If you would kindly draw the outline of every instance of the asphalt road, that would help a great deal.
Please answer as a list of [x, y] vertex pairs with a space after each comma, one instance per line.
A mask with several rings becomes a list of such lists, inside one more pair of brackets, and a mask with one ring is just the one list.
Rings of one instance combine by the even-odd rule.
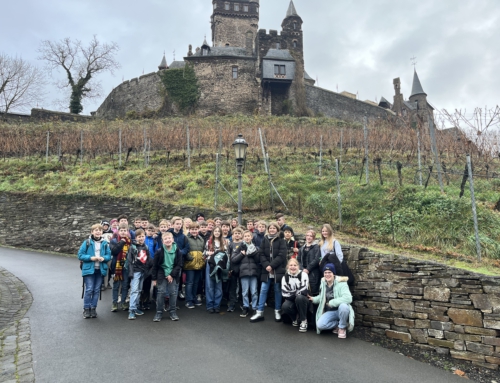
[[254, 324], [240, 317], [238, 312], [216, 315], [207, 313], [202, 306], [191, 311], [182, 306], [178, 313], [181, 321], [175, 322], [165, 319], [158, 323], [152, 322], [154, 309], [134, 321], [127, 320], [127, 312], [111, 313], [111, 290], [106, 290], [98, 306], [98, 319], [82, 319], [81, 278], [78, 259], [54, 255], [0, 248], [0, 264], [22, 280], [33, 294], [34, 302], [27, 314], [31, 321], [32, 346], [36, 383], [77, 382], [258, 382], [266, 381], [273, 382], [407, 382], [459, 382], [463, 380], [449, 373], [351, 337], [342, 341], [330, 333], [318, 335], [313, 331], [303, 334], [291, 326], [274, 322], [271, 309], [266, 309], [266, 321]]

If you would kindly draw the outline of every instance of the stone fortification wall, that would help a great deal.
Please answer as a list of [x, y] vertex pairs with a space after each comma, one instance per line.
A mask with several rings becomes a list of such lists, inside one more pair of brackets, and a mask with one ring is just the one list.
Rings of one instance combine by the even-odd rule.
[[[168, 205], [160, 203], [144, 203], [124, 198], [108, 198], [81, 196], [40, 196], [21, 194], [0, 193], [0, 244], [37, 250], [57, 252], [68, 254], [76, 254], [83, 240], [90, 235], [90, 227], [104, 219], [110, 220], [121, 214], [129, 215], [129, 225], [136, 216], [147, 216], [153, 223], [158, 224], [160, 219], [175, 216], [194, 217], [197, 212], [213, 215], [213, 211], [191, 207]], [[229, 215], [220, 213], [219, 216], [224, 217]]]
[[327, 117], [336, 118], [342, 120], [362, 120], [365, 115], [370, 119], [388, 119], [393, 114], [385, 109], [365, 102], [347, 97], [335, 92], [314, 86], [306, 85], [306, 93], [307, 107], [311, 109], [315, 114], [321, 114]]
[[12, 123], [26, 123], [42, 121], [53, 121], [76, 122], [86, 122], [92, 120], [94, 116], [81, 115], [69, 113], [33, 108], [30, 115], [25, 114], [13, 113], [0, 113], [0, 120], [6, 121]]
[[95, 113], [97, 118], [108, 119], [124, 118], [128, 112], [142, 113], [146, 111], [154, 111], [158, 110], [162, 107], [164, 98], [160, 95], [161, 80], [158, 72], [154, 72], [134, 79], [125, 81], [114, 89], [108, 96]]
[[[258, 91], [259, 87], [255, 77], [256, 58], [220, 58], [212, 57], [209, 59], [200, 58], [192, 59], [195, 63], [194, 69], [197, 78], [200, 91], [200, 97], [196, 110], [199, 115], [204, 116], [218, 114], [253, 114], [258, 107]], [[234, 79], [232, 70], [233, 66], [238, 68], [238, 78]]]
[[476, 365], [497, 370], [500, 362], [500, 278], [481, 275], [431, 262], [421, 261], [393, 255], [376, 254], [365, 249], [353, 248], [347, 252], [350, 265], [356, 276], [356, 284], [353, 293], [357, 325], [369, 327], [374, 332], [409, 343], [413, 343], [418, 347], [444, 354], [450, 354], [452, 358], [470, 361]]

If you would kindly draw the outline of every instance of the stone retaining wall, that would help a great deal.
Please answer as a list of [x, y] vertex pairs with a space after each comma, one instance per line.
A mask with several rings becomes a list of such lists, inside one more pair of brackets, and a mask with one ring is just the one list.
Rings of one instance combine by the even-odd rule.
[[476, 365], [496, 370], [500, 364], [500, 278], [486, 276], [430, 262], [416, 260], [394, 255], [376, 254], [366, 249], [353, 248], [346, 251], [352, 269], [356, 276], [356, 285], [353, 292], [357, 325], [371, 327], [374, 332], [409, 343], [413, 343], [418, 347], [449, 355], [453, 358], [470, 361]]

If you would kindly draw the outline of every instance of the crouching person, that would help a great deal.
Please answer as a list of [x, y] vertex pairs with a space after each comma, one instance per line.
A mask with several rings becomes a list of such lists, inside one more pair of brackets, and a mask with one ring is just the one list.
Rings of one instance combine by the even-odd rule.
[[101, 224], [96, 224], [91, 227], [91, 236], [83, 242], [78, 252], [78, 257], [81, 262], [82, 276], [84, 280], [85, 291], [84, 294], [84, 305], [83, 318], [85, 319], [97, 317], [96, 309], [103, 279], [107, 274], [108, 267], [107, 262], [111, 261], [111, 252], [108, 242], [102, 238], [103, 230]]
[[320, 292], [318, 296], [309, 298], [313, 303], [318, 305], [316, 317], [316, 327], [318, 335], [322, 330], [333, 330], [333, 334], [338, 334], [338, 338], [345, 339], [348, 331], [352, 331], [354, 327], [354, 312], [351, 306], [352, 296], [347, 283], [348, 278], [339, 276], [335, 277], [336, 270], [334, 265], [330, 263], [324, 266], [323, 271], [324, 276], [321, 281], [320, 286]]
[[179, 280], [183, 263], [181, 254], [174, 240], [172, 233], [167, 232], [162, 235], [162, 246], [156, 252], [153, 261], [152, 278], [153, 286], [157, 286], [158, 291], [156, 301], [156, 314], [153, 320], [155, 322], [161, 322], [165, 301], [164, 297], [167, 290], [170, 296], [169, 303], [169, 310], [170, 318], [173, 322], [179, 320], [176, 311], [176, 303], [177, 297], [176, 290]]
[[282, 288], [282, 294], [285, 299], [281, 309], [282, 311], [282, 315], [287, 315], [293, 320], [292, 325], [298, 327], [300, 322], [299, 332], [307, 332], [308, 324], [307, 320], [308, 300], [308, 287], [309, 281], [308, 274], [301, 270], [298, 262], [296, 258], [292, 258], [288, 261], [287, 270], [281, 282]]

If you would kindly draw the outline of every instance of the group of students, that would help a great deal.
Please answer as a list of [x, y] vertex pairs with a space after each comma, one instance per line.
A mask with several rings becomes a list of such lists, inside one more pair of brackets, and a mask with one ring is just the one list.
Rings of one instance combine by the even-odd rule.
[[134, 219], [134, 228], [129, 227], [128, 216], [122, 215], [108, 222], [104, 221], [91, 227], [91, 234], [82, 244], [78, 252], [84, 281], [84, 319], [97, 317], [97, 305], [101, 290], [113, 286], [111, 312], [128, 311], [128, 319], [133, 320], [151, 308], [151, 302], [155, 303], [156, 312], [153, 321], [162, 321], [164, 311], [169, 313], [170, 320], [178, 321], [178, 298], [183, 299], [188, 310], [203, 305], [203, 295], [208, 313], [219, 313], [224, 294], [227, 300], [227, 312], [234, 312], [239, 302], [241, 309], [240, 317], [244, 318], [250, 315], [250, 322], [255, 323], [264, 320], [264, 312], [270, 290], [274, 289], [274, 300], [270, 296], [269, 305], [274, 301], [274, 318], [278, 323], [284, 318], [305, 333], [309, 327], [316, 327], [317, 332], [330, 329], [341, 338], [346, 338], [347, 331], [352, 331], [354, 324], [354, 312], [351, 306], [352, 298], [349, 285], [353, 280], [343, 256], [342, 249], [329, 224], [322, 225], [320, 241], [316, 240], [317, 233], [312, 229], [307, 230], [303, 245], [295, 240], [293, 229], [285, 223], [285, 215], [277, 214], [275, 222], [267, 224], [263, 221], [248, 220], [245, 228], [240, 226], [237, 220], [225, 221], [219, 218], [205, 220], [203, 213], [198, 213], [194, 222], [188, 218], [175, 217], [160, 221], [158, 230], [145, 218]]

